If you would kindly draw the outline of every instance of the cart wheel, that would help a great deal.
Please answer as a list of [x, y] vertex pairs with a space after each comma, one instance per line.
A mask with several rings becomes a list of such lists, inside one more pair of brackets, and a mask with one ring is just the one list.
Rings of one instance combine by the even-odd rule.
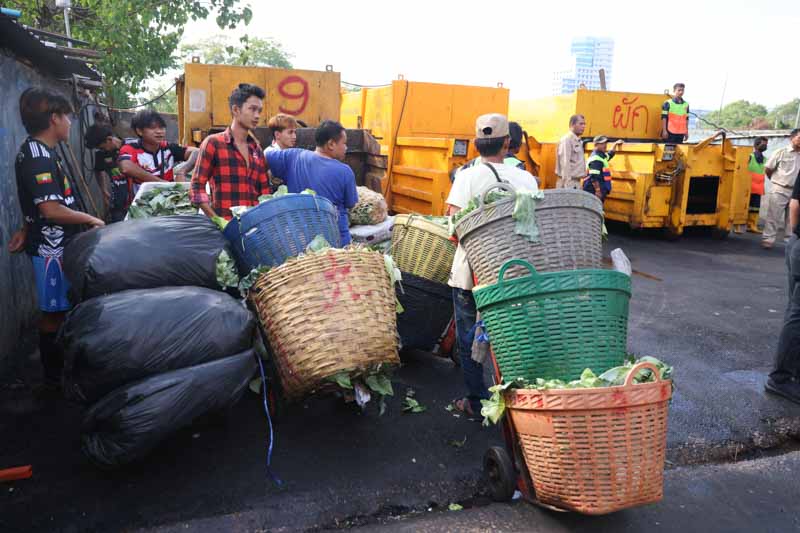
[[516, 489], [516, 473], [512, 462], [507, 452], [504, 448], [497, 446], [491, 446], [484, 455], [484, 472], [487, 479], [490, 492], [493, 499], [498, 502], [506, 502], [511, 500]]

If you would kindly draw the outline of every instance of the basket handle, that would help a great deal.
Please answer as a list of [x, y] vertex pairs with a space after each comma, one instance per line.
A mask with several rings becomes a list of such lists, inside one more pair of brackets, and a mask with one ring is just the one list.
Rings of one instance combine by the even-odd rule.
[[508, 182], [494, 182], [485, 188], [480, 194], [479, 199], [479, 203], [478, 208], [480, 209], [484, 207], [488, 194], [492, 191], [498, 189], [512, 193], [516, 193], [516, 188]]
[[633, 366], [626, 376], [623, 386], [628, 387], [632, 385], [634, 379], [641, 371], [646, 369], [651, 371], [653, 373], [656, 382], [662, 381], [661, 379], [660, 372], [654, 364], [650, 362], [641, 362]]
[[532, 276], [538, 275], [535, 267], [526, 261], [521, 259], [511, 259], [502, 265], [498, 275], [498, 282], [501, 283], [505, 281], [504, 276], [507, 269], [511, 267], [516, 265], [521, 266], [525, 268], [529, 271]]

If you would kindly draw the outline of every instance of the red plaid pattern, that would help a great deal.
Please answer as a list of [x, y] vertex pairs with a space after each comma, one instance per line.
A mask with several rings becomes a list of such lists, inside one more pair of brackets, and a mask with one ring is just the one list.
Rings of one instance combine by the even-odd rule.
[[[248, 137], [249, 157], [249, 169], [241, 153], [237, 150], [229, 128], [223, 132], [208, 136], [204, 142], [191, 180], [191, 199], [194, 204], [210, 203], [217, 214], [229, 220], [232, 216], [230, 208], [237, 205], [250, 206], [257, 205], [259, 196], [271, 192], [268, 178], [265, 158], [256, 140], [252, 137]], [[206, 192], [206, 183], [210, 183], [211, 203]]]

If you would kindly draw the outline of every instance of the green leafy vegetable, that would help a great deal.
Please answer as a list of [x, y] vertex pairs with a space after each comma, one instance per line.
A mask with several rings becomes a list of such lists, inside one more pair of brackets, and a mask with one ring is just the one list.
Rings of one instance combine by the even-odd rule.
[[347, 389], [354, 389], [348, 372], [340, 372], [328, 377], [328, 381], [334, 382], [342, 388]]
[[[402, 280], [402, 273], [396, 264], [392, 256], [384, 253], [384, 261], [386, 270], [393, 286]], [[400, 302], [396, 296], [396, 313], [400, 314], [404, 312], [404, 309]]]
[[[595, 388], [617, 386], [623, 385], [631, 369], [637, 364], [644, 362], [652, 363], [659, 370], [660, 378], [667, 381], [672, 378], [673, 368], [665, 363], [653, 357], [646, 356], [635, 360], [627, 360], [622, 366], [611, 368], [598, 376], [590, 369], [585, 369], [582, 373], [580, 379], [568, 382], [562, 380], [537, 378], [533, 381], [529, 381], [519, 378], [497, 385], [490, 387], [491, 397], [487, 399], [481, 400], [481, 414], [484, 418], [483, 424], [496, 423], [504, 414], [506, 407], [504, 399], [504, 392], [511, 388], [544, 390], [563, 389]], [[653, 374], [649, 369], [644, 369], [632, 380], [636, 383], [643, 383], [655, 381]]]
[[437, 216], [425, 215], [421, 218], [442, 226], [447, 227], [449, 221], [449, 217], [443, 216]]
[[214, 222], [220, 230], [220, 231], [224, 231], [228, 223], [228, 221], [223, 218], [218, 216], [215, 216], [211, 218], [212, 222]]
[[257, 394], [261, 394], [262, 380], [262, 379], [259, 375], [259, 377], [252, 379], [249, 383], [249, 389], [253, 392]]
[[365, 384], [373, 391], [383, 396], [393, 396], [394, 392], [392, 387], [391, 380], [385, 375], [376, 373], [366, 377]]
[[484, 418], [483, 425], [488, 426], [490, 421], [495, 424], [498, 422], [505, 412], [506, 406], [503, 395], [504, 390], [512, 387], [519, 388], [522, 380], [513, 380], [506, 383], [498, 384], [491, 387], [487, 390], [492, 393], [489, 399], [481, 399], [481, 414]]
[[128, 212], [129, 218], [143, 218], [197, 213], [197, 208], [190, 202], [189, 190], [180, 184], [175, 184], [167, 186], [157, 186], [141, 194], [131, 205]]
[[515, 233], [526, 237], [530, 242], [539, 243], [539, 228], [536, 222], [536, 206], [540, 201], [544, 199], [544, 193], [539, 190], [535, 191], [519, 190], [516, 194], [512, 218], [515, 222]]
[[416, 399], [410, 397], [406, 397], [403, 402], [403, 412], [419, 413], [424, 412], [427, 408], [419, 403]]
[[[262, 195], [258, 197], [258, 203], [260, 204], [290, 194], [286, 185], [280, 185], [276, 191], [272, 194]], [[303, 190], [300, 194], [305, 194], [316, 195], [316, 192], [311, 189], [307, 189]]]
[[224, 288], [229, 287], [237, 287], [240, 281], [236, 269], [235, 263], [226, 250], [222, 250], [219, 255], [216, 262], [216, 278], [220, 286]]
[[379, 408], [379, 414], [382, 415], [386, 412], [386, 404], [385, 400], [386, 396], [393, 396], [394, 393], [390, 378], [392, 367], [389, 365], [379, 364], [371, 368], [364, 370], [341, 371], [327, 378], [327, 381], [331, 382], [348, 391], [354, 390], [358, 388], [366, 394], [366, 401], [368, 401], [370, 391], [376, 394], [380, 397]]
[[[480, 204], [480, 195], [477, 195], [470, 199], [466, 206], [453, 215], [452, 219], [454, 224], [465, 216], [478, 208]], [[501, 190], [492, 191], [487, 194], [485, 205], [491, 204], [501, 200], [509, 198], [513, 193]]]
[[269, 271], [270, 267], [261, 265], [259, 267], [252, 269], [246, 276], [242, 277], [238, 285], [238, 289], [243, 298], [247, 298], [250, 290], [261, 275]]
[[316, 235], [312, 240], [306, 247], [306, 252], [319, 252], [326, 249], [331, 248], [330, 244], [323, 235]]

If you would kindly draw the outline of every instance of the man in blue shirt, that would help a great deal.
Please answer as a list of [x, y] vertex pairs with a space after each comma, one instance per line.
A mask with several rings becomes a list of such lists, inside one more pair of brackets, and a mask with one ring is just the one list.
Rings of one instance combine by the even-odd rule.
[[343, 163], [347, 149], [345, 128], [338, 122], [326, 120], [317, 128], [315, 136], [316, 151], [294, 148], [266, 152], [267, 166], [274, 174], [282, 177], [290, 193], [299, 193], [306, 189], [312, 189], [320, 196], [329, 200], [337, 207], [339, 214], [338, 220], [342, 247], [352, 242], [349, 230], [348, 210], [356, 204], [358, 199], [354, 174], [350, 167]]

